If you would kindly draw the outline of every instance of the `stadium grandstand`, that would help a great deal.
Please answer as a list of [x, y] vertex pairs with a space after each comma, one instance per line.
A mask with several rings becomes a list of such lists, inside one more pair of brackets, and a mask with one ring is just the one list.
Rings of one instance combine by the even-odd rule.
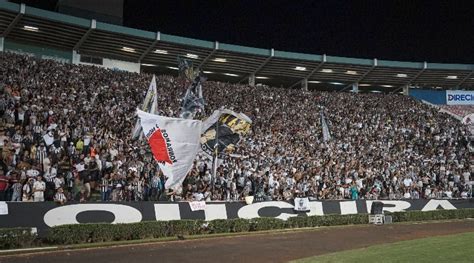
[[[141, 201], [145, 200], [198, 201], [242, 201], [250, 195], [260, 200], [291, 200], [296, 197], [308, 197], [313, 200], [338, 199], [399, 199], [472, 198], [473, 164], [469, 128], [458, 120], [440, 111], [439, 107], [458, 115], [472, 114], [472, 106], [445, 106], [450, 90], [468, 91], [474, 88], [474, 65], [379, 60], [296, 53], [271, 49], [262, 49], [208, 41], [134, 29], [52, 12], [4, 1], [0, 3], [1, 98], [2, 130], [2, 200], [22, 201], [56, 201], [62, 204], [71, 201]], [[208, 158], [199, 154], [185, 182], [174, 189], [164, 189], [166, 179], [156, 166], [144, 140], [132, 140], [130, 135], [136, 119], [135, 110], [141, 105], [153, 74], [157, 75], [158, 114], [178, 118], [181, 99], [186, 90], [178, 76], [177, 56], [193, 62], [208, 79], [202, 86], [207, 107], [195, 117], [202, 120], [221, 107], [243, 113], [253, 121], [248, 135], [243, 137], [232, 155], [222, 157], [223, 161], [213, 171]]]
[[[407, 62], [379, 60], [375, 58], [361, 59], [322, 55], [296, 53], [271, 49], [263, 49], [189, 38], [165, 34], [160, 32], [150, 32], [66, 15], [3, 1], [0, 4], [0, 30], [2, 34], [0, 40], [0, 49], [5, 50], [21, 50], [27, 53], [41, 53], [40, 57], [53, 58], [75, 64], [82, 62], [110, 68], [115, 68], [137, 72], [141, 71], [176, 75], [176, 56], [183, 56], [191, 60], [204, 71], [209, 79], [234, 83], [255, 82], [276, 87], [295, 88], [306, 87], [310, 89], [331, 90], [345, 90], [354, 88], [364, 91], [376, 90], [388, 92], [401, 91], [407, 86], [449, 89], [472, 89], [474, 85], [474, 65], [458, 64], [445, 64], [426, 62]], [[112, 66], [111, 60], [117, 64]]]

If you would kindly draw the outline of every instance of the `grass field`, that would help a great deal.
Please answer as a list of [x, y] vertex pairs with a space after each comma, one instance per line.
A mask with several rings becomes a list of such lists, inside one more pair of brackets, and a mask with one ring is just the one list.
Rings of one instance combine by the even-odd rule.
[[351, 250], [302, 259], [293, 262], [299, 263], [320, 262], [404, 262], [474, 262], [474, 232], [470, 232], [461, 234], [419, 239], [399, 242], [389, 244], [377, 245], [361, 249]]

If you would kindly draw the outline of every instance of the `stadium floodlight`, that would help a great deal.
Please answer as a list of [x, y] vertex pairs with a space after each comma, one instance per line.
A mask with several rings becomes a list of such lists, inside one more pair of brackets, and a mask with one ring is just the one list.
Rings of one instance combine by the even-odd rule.
[[457, 79], [458, 77], [459, 76], [451, 75], [446, 77], [448, 79]]
[[168, 51], [160, 49], [155, 49], [157, 50], [153, 51], [154, 53], [161, 54], [168, 54]]
[[224, 63], [228, 61], [224, 58], [216, 58], [214, 59], [213, 60], [213, 61], [218, 62]]
[[143, 63], [140, 65], [144, 66], [148, 66], [152, 67], [153, 66], [157, 66], [155, 64], [151, 64]]
[[359, 87], [366, 87], [371, 86], [371, 84], [358, 84]]
[[179, 70], [179, 68], [175, 67], [167, 66], [167, 68], [174, 70]]
[[38, 32], [39, 30], [39, 28], [38, 27], [30, 26], [25, 25], [23, 28], [23, 30], [34, 32]]
[[326, 73], [333, 73], [333, 70], [331, 69], [322, 69], [321, 72]]
[[345, 85], [343, 83], [337, 82], [330, 82], [330, 84], [335, 85]]
[[203, 71], [204, 74], [212, 74], [214, 72], [210, 71]]
[[296, 65], [295, 70], [302, 71], [306, 71], [306, 67], [297, 66]]
[[379, 85], [382, 87], [391, 88], [395, 86], [392, 85]]
[[137, 51], [133, 48], [126, 47], [122, 47], [121, 50], [124, 51], [134, 53]]
[[258, 79], [270, 79], [268, 77], [262, 76], [258, 76], [254, 78]]
[[223, 74], [227, 76], [238, 77], [239, 75], [231, 73], [225, 73]]
[[345, 74], [352, 75], [357, 75], [357, 71], [349, 70], [348, 69], [345, 73]]
[[396, 77], [403, 78], [409, 77], [407, 76], [409, 75], [402, 73], [400, 73], [396, 75]]
[[193, 59], [197, 59], [199, 56], [195, 54], [189, 53], [188, 54], [187, 52], [186, 57]]
[[310, 80], [306, 82], [311, 83], [318, 84], [322, 82], [320, 81], [314, 80]]

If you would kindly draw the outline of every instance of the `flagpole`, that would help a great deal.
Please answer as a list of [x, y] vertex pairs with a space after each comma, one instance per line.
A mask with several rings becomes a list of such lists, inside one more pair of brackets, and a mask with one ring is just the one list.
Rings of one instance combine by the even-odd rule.
[[218, 149], [219, 141], [218, 143], [219, 125], [219, 119], [218, 117], [216, 124], [216, 128], [215, 143], [214, 148], [213, 165], [213, 169], [211, 181], [211, 199], [214, 191], [214, 189], [215, 182], [217, 171], [218, 153]]

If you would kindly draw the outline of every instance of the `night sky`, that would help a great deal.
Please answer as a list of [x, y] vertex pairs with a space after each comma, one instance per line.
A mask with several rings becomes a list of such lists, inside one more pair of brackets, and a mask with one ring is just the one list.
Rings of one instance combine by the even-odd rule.
[[[280, 50], [351, 57], [417, 61], [463, 63], [474, 64], [474, 1], [446, 1], [428, 0], [424, 1], [406, 0], [402, 1], [382, 0], [367, 1], [347, 0], [308, 1], [294, 0], [187, 0], [158, 0], [154, 1], [136, 0], [125, 0], [124, 21], [125, 26], [206, 40], [264, 48], [274, 48]], [[47, 0], [42, 3], [55, 1]]]

